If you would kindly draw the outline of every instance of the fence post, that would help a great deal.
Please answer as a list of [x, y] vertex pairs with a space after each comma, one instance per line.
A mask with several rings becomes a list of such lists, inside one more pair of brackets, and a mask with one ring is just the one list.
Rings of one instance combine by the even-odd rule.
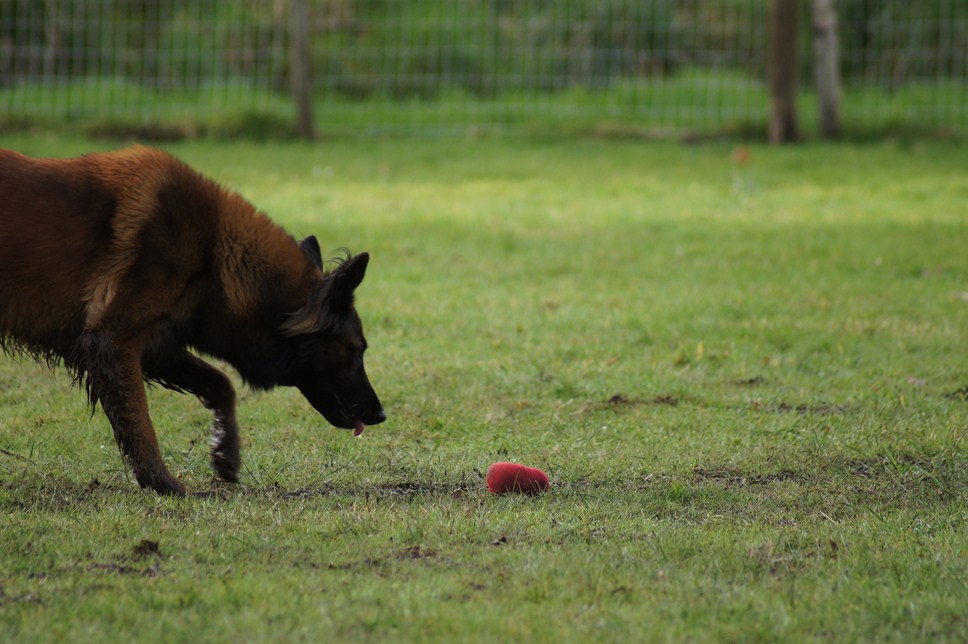
[[772, 143], [785, 143], [798, 141], [796, 106], [797, 26], [797, 0], [771, 0], [769, 15], [769, 58], [768, 62], [770, 86], [770, 114], [769, 137]]
[[838, 139], [841, 133], [840, 110], [841, 89], [839, 67], [839, 53], [837, 27], [837, 0], [813, 0], [812, 7], [813, 33], [813, 59], [816, 87], [819, 99], [821, 136], [826, 139]]
[[309, 37], [309, 14], [307, 0], [291, 0], [290, 24], [291, 77], [293, 97], [296, 108], [296, 131], [299, 136], [312, 141], [315, 137], [312, 90], [313, 83]]

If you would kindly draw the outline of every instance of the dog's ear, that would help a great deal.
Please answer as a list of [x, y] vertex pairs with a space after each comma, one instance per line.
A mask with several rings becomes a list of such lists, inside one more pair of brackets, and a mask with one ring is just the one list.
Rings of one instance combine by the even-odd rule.
[[311, 263], [318, 268], [322, 270], [323, 264], [319, 243], [314, 235], [310, 235], [301, 241], [299, 245], [304, 254]]
[[360, 285], [364, 278], [369, 259], [368, 253], [364, 252], [350, 258], [332, 274], [333, 283], [331, 296], [335, 307], [347, 307], [352, 304], [354, 291]]
[[323, 278], [318, 286], [309, 295], [306, 305], [289, 317], [282, 327], [282, 332], [287, 335], [294, 335], [324, 332], [333, 328], [344, 318], [347, 311], [353, 304], [353, 294], [364, 278], [369, 256], [366, 252], [348, 259], [333, 272]]

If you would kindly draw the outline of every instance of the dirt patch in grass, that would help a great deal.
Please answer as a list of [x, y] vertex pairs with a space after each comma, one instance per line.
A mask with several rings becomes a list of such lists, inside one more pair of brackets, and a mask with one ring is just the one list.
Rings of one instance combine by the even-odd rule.
[[968, 386], [959, 389], [951, 392], [945, 395], [946, 398], [963, 401], [968, 401]]
[[737, 380], [734, 383], [735, 385], [743, 387], [750, 387], [761, 386], [767, 384], [766, 378], [759, 376], [755, 376], [753, 377]]
[[398, 559], [415, 561], [415, 560], [435, 558], [438, 554], [437, 551], [431, 548], [428, 548], [418, 544], [419, 545], [413, 545], [397, 553], [396, 556]]
[[822, 403], [810, 404], [802, 403], [798, 404], [794, 404], [786, 402], [780, 402], [775, 404], [769, 405], [754, 404], [754, 408], [769, 412], [780, 414], [794, 413], [801, 416], [810, 415], [837, 415], [847, 413], [850, 409], [849, 405], [843, 404]]
[[654, 405], [679, 406], [679, 399], [672, 395], [664, 394], [658, 395], [651, 399], [645, 399], [626, 396], [624, 393], [617, 393], [608, 399], [605, 403], [607, 407], [612, 408], [632, 407], [651, 404]]
[[162, 555], [159, 542], [151, 539], [143, 539], [131, 548], [129, 552], [121, 556], [114, 562], [94, 562], [88, 565], [86, 570], [90, 572], [103, 572], [121, 575], [130, 575], [148, 577], [154, 577], [159, 574]]
[[439, 555], [437, 550], [418, 544], [414, 544], [402, 549], [392, 551], [385, 554], [347, 562], [326, 564], [325, 569], [339, 571], [347, 571], [384, 566], [395, 561], [407, 561], [411, 562], [436, 559]]
[[968, 488], [968, 462], [961, 458], [944, 456], [937, 457], [905, 454], [890, 454], [881, 456], [848, 460], [845, 466], [856, 479], [864, 483], [858, 488], [892, 499], [903, 498], [929, 500], [950, 501], [960, 496], [964, 497]]
[[138, 575], [146, 577], [154, 577], [158, 575], [160, 571], [160, 566], [156, 563], [151, 566], [144, 568], [117, 563], [93, 563], [86, 569], [91, 572], [104, 572], [113, 573], [121, 575]]
[[[15, 482], [4, 483], [4, 487], [8, 490], [30, 489], [30, 494], [22, 496], [18, 501], [11, 498], [7, 505], [11, 510], [24, 511], [41, 509], [51, 512], [71, 512], [99, 498], [107, 496], [118, 488], [103, 484], [96, 477], [85, 485], [65, 478], [44, 474]], [[134, 485], [129, 491], [138, 491]]]
[[148, 539], [144, 539], [135, 546], [132, 550], [132, 557], [137, 560], [142, 560], [151, 557], [160, 557], [161, 553], [158, 541]]
[[408, 498], [421, 495], [438, 496], [447, 496], [459, 498], [465, 493], [479, 487], [469, 483], [454, 484], [450, 483], [401, 482], [397, 483], [387, 483], [374, 486], [348, 487], [327, 483], [315, 487], [286, 490], [277, 485], [262, 491], [268, 495], [286, 500], [297, 499], [308, 499], [324, 497], [356, 496], [388, 498]]
[[708, 470], [700, 466], [696, 466], [693, 471], [692, 481], [701, 482], [712, 482], [728, 488], [749, 485], [769, 485], [773, 483], [801, 478], [802, 475], [790, 470], [783, 470], [773, 473], [758, 475], [748, 475], [734, 469], [720, 469]]
[[0, 607], [12, 604], [40, 604], [41, 602], [40, 598], [36, 595], [32, 593], [14, 594], [8, 593], [3, 583], [0, 583]]

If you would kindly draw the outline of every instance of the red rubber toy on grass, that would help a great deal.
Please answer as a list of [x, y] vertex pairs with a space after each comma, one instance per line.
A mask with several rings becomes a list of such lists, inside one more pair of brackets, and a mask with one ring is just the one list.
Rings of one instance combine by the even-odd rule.
[[489, 467], [486, 474], [486, 481], [489, 491], [494, 494], [519, 493], [534, 495], [546, 491], [551, 487], [547, 474], [539, 469], [508, 462], [496, 462]]

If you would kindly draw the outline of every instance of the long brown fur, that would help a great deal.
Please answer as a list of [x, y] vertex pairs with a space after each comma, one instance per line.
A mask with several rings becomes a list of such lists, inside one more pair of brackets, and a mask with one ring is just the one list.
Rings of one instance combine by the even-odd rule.
[[[364, 374], [361, 357], [358, 366], [336, 360], [336, 344], [363, 346], [362, 330], [352, 305], [352, 291], [362, 279], [368, 256], [360, 254], [329, 275], [322, 271], [316, 243], [301, 245], [243, 198], [209, 180], [165, 152], [142, 146], [117, 152], [92, 154], [73, 159], [32, 159], [12, 151], [0, 150], [0, 340], [5, 348], [23, 351], [49, 362], [63, 361], [86, 386], [92, 403], [99, 402], [111, 421], [120, 448], [131, 464], [138, 482], [160, 492], [182, 494], [183, 488], [165, 469], [148, 414], [143, 382], [146, 378], [198, 395], [215, 413], [213, 464], [222, 478], [236, 480], [239, 460], [233, 389], [223, 374], [185, 350], [187, 346], [231, 362], [249, 383], [265, 389], [280, 384], [297, 386], [328, 420], [344, 428], [380, 422], [384, 414]], [[354, 371], [350, 391], [334, 391], [340, 371]]]

